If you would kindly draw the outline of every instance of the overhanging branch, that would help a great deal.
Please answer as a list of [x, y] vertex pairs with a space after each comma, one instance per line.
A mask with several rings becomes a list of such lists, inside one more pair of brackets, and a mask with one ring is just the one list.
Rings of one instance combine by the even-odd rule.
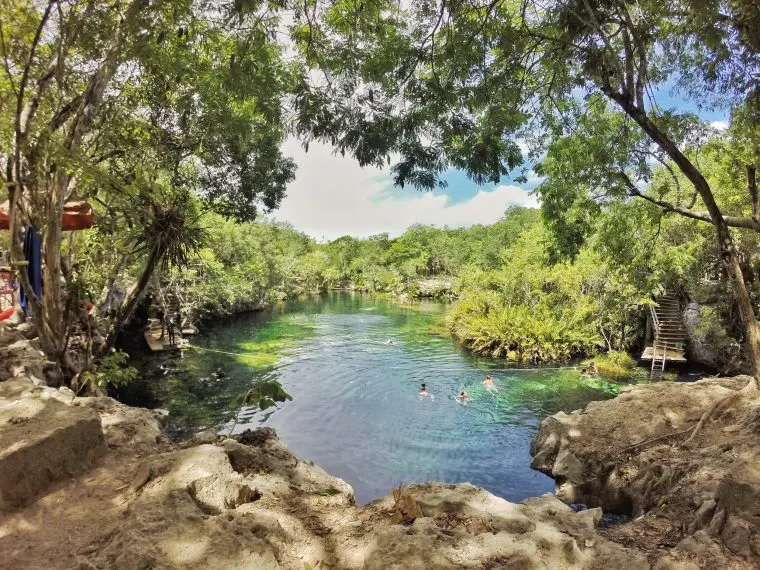
[[[620, 171], [618, 174], [623, 181], [628, 192], [629, 196], [643, 199], [658, 206], [667, 212], [673, 212], [685, 217], [708, 223], [715, 225], [708, 211], [695, 211], [654, 197], [641, 192], [626, 173]], [[760, 232], [760, 223], [749, 217], [733, 216], [722, 216], [728, 226], [733, 227], [749, 229]]]

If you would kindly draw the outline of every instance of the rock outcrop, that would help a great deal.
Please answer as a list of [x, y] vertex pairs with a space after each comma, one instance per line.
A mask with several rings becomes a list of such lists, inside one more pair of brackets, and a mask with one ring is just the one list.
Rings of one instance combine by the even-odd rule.
[[0, 322], [0, 382], [12, 378], [26, 377], [36, 384], [47, 384], [51, 379], [54, 384], [58, 381], [56, 374], [57, 367], [46, 359], [44, 354], [40, 349], [38, 339], [34, 338], [36, 333], [32, 324], [25, 321], [24, 313], [18, 307], [11, 318]]
[[[5, 512], [21, 506], [33, 500], [56, 481], [78, 474], [86, 470], [94, 460], [107, 452], [98, 414], [85, 408], [72, 408], [53, 398], [22, 397], [17, 399], [0, 398], [0, 512]], [[11, 383], [20, 384], [25, 379], [16, 379]]]
[[[77, 397], [70, 389], [46, 387], [42, 378], [29, 378], [47, 365], [20, 322], [0, 328], [2, 354], [16, 364], [0, 366], [0, 457], [0, 566], [16, 568], [173, 568], [454, 569], [611, 568], [669, 570], [760, 567], [760, 404], [758, 397], [739, 392], [749, 378], [703, 380], [693, 384], [661, 383], [625, 388], [615, 400], [591, 403], [586, 409], [545, 419], [533, 445], [533, 466], [555, 478], [558, 496], [546, 495], [514, 504], [471, 485], [431, 483], [405, 486], [365, 506], [356, 506], [352, 487], [310, 462], [296, 458], [267, 427], [230, 440], [207, 434], [198, 441], [176, 445], [165, 440], [160, 429], [167, 412], [131, 408], [105, 397]], [[725, 400], [731, 404], [719, 408], [690, 446], [682, 444], [705, 411]], [[602, 509], [632, 516], [631, 522], [599, 528]], [[560, 500], [597, 507], [576, 512]]]
[[[634, 517], [632, 521], [610, 529], [606, 536], [648, 552], [660, 552], [661, 563], [687, 562], [698, 568], [756, 568], [760, 557], [760, 398], [739, 392], [751, 380], [747, 377], [702, 380], [689, 384], [668, 382], [627, 387], [613, 400], [589, 404], [585, 410], [569, 414], [560, 413], [544, 420], [532, 446], [533, 467], [553, 477], [557, 484], [557, 496], [567, 503], [581, 503]], [[701, 417], [718, 403], [718, 408], [692, 442], [684, 444]]]
[[[30, 430], [38, 420], [62, 426], [86, 424], [88, 429], [61, 437], [49, 430], [36, 435], [47, 446], [58, 445], [51, 457], [67, 456], [79, 469], [46, 464], [60, 476], [38, 488], [26, 487], [26, 498], [0, 516], [0, 559], [10, 567], [45, 568], [293, 568], [339, 569], [569, 568], [649, 568], [645, 554], [613, 543], [597, 533], [600, 509], [575, 512], [549, 494], [516, 505], [469, 484], [439, 484], [410, 485], [365, 506], [355, 506], [352, 488], [312, 463], [296, 458], [269, 428], [246, 433], [235, 439], [210, 438], [208, 443], [169, 444], [160, 437], [161, 413], [129, 408], [107, 398], [77, 398], [66, 391], [35, 385], [26, 378], [0, 383], [0, 409], [9, 423], [7, 409], [40, 410], [23, 424]], [[38, 472], [17, 474], [24, 481]], [[89, 449], [89, 454], [77, 454], [77, 446]]]
[[444, 299], [448, 300], [454, 298], [453, 286], [453, 282], [451, 279], [441, 278], [432, 278], [418, 281], [417, 286], [418, 290], [415, 296], [423, 298], [427, 298]]

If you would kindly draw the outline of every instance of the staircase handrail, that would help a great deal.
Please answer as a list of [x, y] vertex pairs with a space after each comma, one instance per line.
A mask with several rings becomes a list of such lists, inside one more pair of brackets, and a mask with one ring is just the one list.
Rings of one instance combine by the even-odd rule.
[[655, 330], [655, 332], [659, 332], [660, 326], [659, 318], [658, 317], [656, 313], [656, 311], [653, 305], [649, 305], [650, 312]]

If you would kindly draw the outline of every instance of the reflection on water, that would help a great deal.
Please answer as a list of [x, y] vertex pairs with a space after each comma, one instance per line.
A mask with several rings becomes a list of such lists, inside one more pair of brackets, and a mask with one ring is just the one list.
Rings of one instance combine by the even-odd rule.
[[[150, 381], [152, 395], [159, 405], [169, 408], [172, 433], [179, 438], [211, 425], [223, 430], [231, 418], [230, 402], [259, 379], [277, 379], [294, 399], [264, 413], [250, 408], [241, 413], [235, 432], [262, 425], [272, 426], [297, 455], [311, 459], [352, 485], [362, 502], [381, 496], [400, 483], [430, 480], [452, 482], [469, 481], [513, 501], [553, 490], [553, 481], [529, 468], [529, 441], [543, 418], [560, 410], [571, 411], [585, 406], [587, 402], [614, 396], [617, 386], [594, 379], [583, 379], [575, 369], [511, 370], [503, 362], [466, 355], [451, 340], [429, 335], [426, 329], [440, 322], [446, 307], [432, 303], [407, 308], [376, 298], [357, 294], [339, 293], [295, 302], [274, 311], [231, 318], [192, 340], [199, 347], [169, 362], [152, 359], [141, 371]], [[490, 371], [498, 387], [498, 394], [487, 391], [481, 382]], [[461, 390], [468, 390], [472, 401], [463, 406], [454, 396]], [[420, 398], [417, 391], [423, 381], [434, 398]]]

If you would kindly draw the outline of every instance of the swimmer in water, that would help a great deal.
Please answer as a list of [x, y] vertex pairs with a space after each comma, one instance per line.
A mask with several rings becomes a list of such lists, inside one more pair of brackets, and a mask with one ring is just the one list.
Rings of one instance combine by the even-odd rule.
[[457, 399], [462, 402], [466, 402], [470, 401], [470, 397], [468, 392], [466, 391], [462, 391], [458, 394]]
[[492, 391], [498, 391], [498, 389], [495, 384], [493, 379], [489, 373], [484, 380], [483, 383], [487, 390]]
[[389, 345], [395, 345], [396, 343], [397, 342], [393, 339], [389, 339], [385, 341], [384, 344]]
[[426, 384], [424, 383], [422, 383], [419, 391], [419, 395], [422, 396], [428, 396], [430, 395], [426, 388]]

